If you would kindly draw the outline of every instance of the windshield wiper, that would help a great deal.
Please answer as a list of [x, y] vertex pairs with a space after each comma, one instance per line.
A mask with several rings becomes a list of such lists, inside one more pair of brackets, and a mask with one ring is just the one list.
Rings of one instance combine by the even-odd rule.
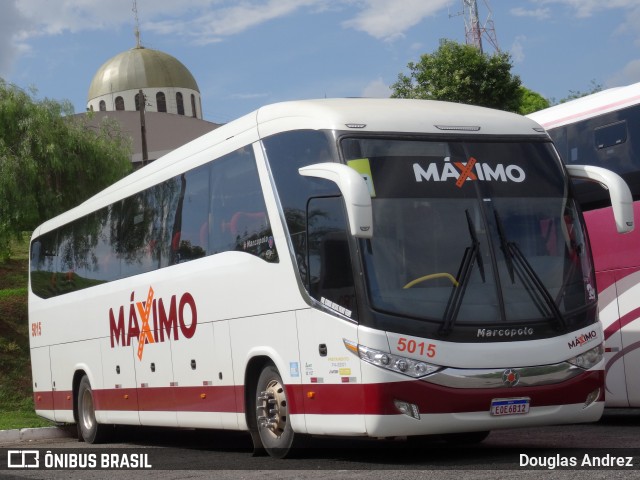
[[444, 313], [443, 324], [439, 330], [439, 334], [444, 336], [450, 333], [457, 318], [460, 308], [473, 267], [475, 261], [478, 265], [478, 269], [483, 282], [485, 282], [485, 275], [484, 266], [480, 251], [480, 244], [477, 237], [474, 225], [468, 210], [465, 210], [466, 218], [472, 242], [470, 246], [465, 249], [457, 276], [458, 286], [454, 286], [448, 301], [446, 309]]
[[502, 222], [498, 212], [494, 211], [495, 218], [502, 249], [512, 283], [515, 283], [515, 279], [514, 272], [520, 280], [536, 306], [543, 316], [552, 318], [560, 330], [566, 330], [566, 322], [557, 304], [546, 287], [516, 243], [507, 240]]

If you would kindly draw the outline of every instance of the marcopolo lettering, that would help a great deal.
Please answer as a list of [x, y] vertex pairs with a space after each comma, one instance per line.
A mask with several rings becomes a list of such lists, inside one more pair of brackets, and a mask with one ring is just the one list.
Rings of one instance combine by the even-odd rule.
[[477, 338], [509, 337], [530, 336], [534, 334], [534, 329], [529, 327], [525, 327], [521, 328], [489, 329], [481, 328], [477, 329]]
[[[163, 342], [170, 339], [177, 340], [182, 337], [188, 339], [192, 338], [196, 330], [198, 317], [196, 304], [192, 295], [188, 292], [183, 293], [180, 297], [173, 295], [168, 299], [162, 298], [154, 298], [154, 290], [150, 287], [146, 301], [135, 301], [135, 292], [131, 293], [128, 311], [128, 319], [125, 315], [126, 305], [109, 309], [109, 323], [111, 348], [118, 346], [129, 346], [132, 339], [140, 339], [140, 347], [147, 343]], [[142, 349], [139, 349], [139, 359], [142, 355]]]
[[526, 178], [526, 173], [519, 165], [506, 165], [499, 163], [494, 165], [478, 162], [475, 158], [471, 157], [468, 162], [451, 162], [449, 157], [445, 157], [443, 164], [435, 163], [430, 163], [426, 168], [418, 163], [413, 163], [413, 169], [416, 182], [430, 181], [443, 182], [450, 180], [455, 180], [458, 187], [462, 187], [465, 181], [469, 180], [510, 182], [522, 183]]
[[575, 337], [575, 339], [568, 343], [569, 350], [576, 347], [579, 347], [597, 338], [597, 332], [594, 330]]

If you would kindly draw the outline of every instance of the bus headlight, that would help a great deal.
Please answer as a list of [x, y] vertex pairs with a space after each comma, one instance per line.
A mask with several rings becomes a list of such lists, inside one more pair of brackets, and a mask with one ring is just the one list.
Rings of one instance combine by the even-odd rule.
[[605, 345], [601, 344], [587, 351], [568, 360], [567, 361], [573, 365], [583, 369], [588, 370], [599, 363], [603, 359], [604, 353], [604, 346]]
[[444, 368], [442, 367], [417, 360], [388, 353], [357, 344], [346, 339], [343, 339], [346, 348], [351, 352], [357, 355], [364, 361], [382, 368], [406, 375], [415, 378], [424, 377]]

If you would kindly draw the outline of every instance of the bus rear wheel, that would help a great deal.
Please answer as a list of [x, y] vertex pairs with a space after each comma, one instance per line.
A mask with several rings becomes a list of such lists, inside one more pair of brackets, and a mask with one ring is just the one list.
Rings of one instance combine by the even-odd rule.
[[81, 439], [88, 443], [94, 444], [103, 442], [107, 439], [110, 432], [109, 426], [98, 423], [95, 416], [95, 408], [94, 397], [90, 382], [86, 374], [80, 381], [78, 392], [78, 422]]
[[257, 382], [256, 395], [256, 413], [257, 429], [263, 446], [269, 455], [276, 458], [283, 458], [290, 454], [295, 436], [290, 423], [286, 391], [281, 376], [274, 365], [267, 365], [262, 371]]

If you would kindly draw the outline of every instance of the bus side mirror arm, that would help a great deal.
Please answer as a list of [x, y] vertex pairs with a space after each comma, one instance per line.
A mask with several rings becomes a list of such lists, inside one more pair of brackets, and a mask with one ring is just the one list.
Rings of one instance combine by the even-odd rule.
[[333, 163], [328, 162], [324, 163], [315, 164], [300, 168], [299, 173], [304, 176], [322, 178], [332, 181], [339, 187], [344, 199], [349, 223], [350, 233], [357, 238], [373, 238], [371, 195], [365, 181], [357, 171], [350, 167], [343, 164]]
[[628, 233], [634, 230], [634, 225], [633, 199], [629, 188], [625, 181], [617, 174], [607, 169], [588, 165], [567, 165], [566, 167], [568, 172], [571, 177], [599, 183], [609, 191], [613, 211], [618, 233]]

